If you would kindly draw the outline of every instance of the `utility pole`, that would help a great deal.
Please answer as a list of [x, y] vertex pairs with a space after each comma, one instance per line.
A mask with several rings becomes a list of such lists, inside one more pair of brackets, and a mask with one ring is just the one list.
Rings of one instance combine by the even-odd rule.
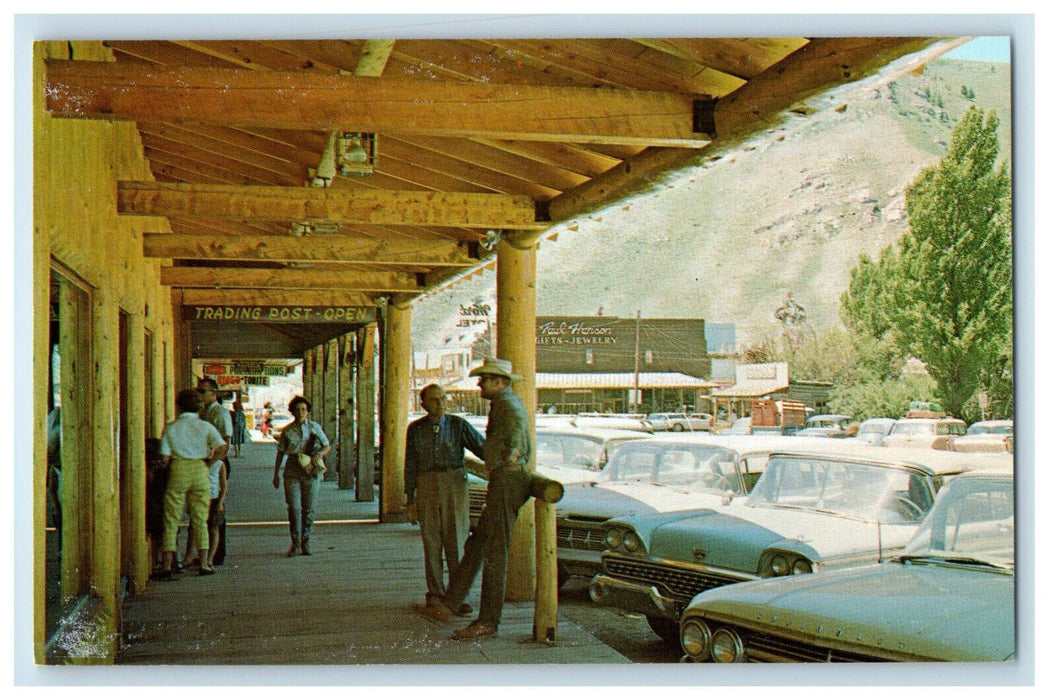
[[640, 393], [639, 384], [639, 366], [640, 344], [640, 327], [641, 313], [639, 308], [636, 312], [635, 341], [634, 366], [634, 383], [632, 407], [631, 413], [637, 413], [639, 408]]

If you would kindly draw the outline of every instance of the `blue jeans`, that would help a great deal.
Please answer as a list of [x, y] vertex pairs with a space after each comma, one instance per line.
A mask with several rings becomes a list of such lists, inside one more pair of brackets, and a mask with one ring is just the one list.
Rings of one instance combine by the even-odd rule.
[[484, 509], [477, 526], [466, 540], [463, 557], [458, 566], [450, 575], [449, 585], [443, 601], [448, 608], [455, 610], [462, 604], [478, 573], [483, 569], [481, 584], [481, 599], [477, 622], [498, 626], [505, 597], [508, 556], [510, 541], [519, 510], [530, 496], [530, 476], [525, 470], [493, 470], [489, 475], [489, 481]]
[[313, 477], [308, 475], [295, 462], [285, 468], [283, 478], [284, 491], [287, 508], [291, 541], [295, 544], [307, 543], [311, 535], [314, 520], [313, 509], [314, 502], [322, 478], [321, 474]]

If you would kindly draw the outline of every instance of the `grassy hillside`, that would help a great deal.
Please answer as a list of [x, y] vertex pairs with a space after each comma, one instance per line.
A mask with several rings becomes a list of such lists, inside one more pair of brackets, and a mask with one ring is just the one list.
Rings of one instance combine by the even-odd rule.
[[[668, 317], [692, 317], [737, 324], [740, 344], [757, 341], [778, 332], [773, 313], [789, 292], [808, 311], [808, 324], [818, 331], [838, 323], [839, 296], [860, 253], [872, 255], [893, 242], [907, 229], [903, 192], [924, 166], [935, 162], [945, 150], [953, 127], [972, 103], [998, 113], [1006, 154], [1011, 144], [1009, 65], [943, 60], [930, 63], [920, 76], [909, 75], [882, 87], [849, 95], [845, 107], [819, 112], [706, 165], [689, 170], [654, 190], [562, 227], [557, 243], [543, 243], [538, 258], [538, 314], [543, 315], [590, 315], [602, 309], [606, 315]], [[413, 340], [418, 350], [443, 340], [455, 325], [459, 306], [481, 298], [494, 303], [494, 276], [490, 272], [415, 304]]]

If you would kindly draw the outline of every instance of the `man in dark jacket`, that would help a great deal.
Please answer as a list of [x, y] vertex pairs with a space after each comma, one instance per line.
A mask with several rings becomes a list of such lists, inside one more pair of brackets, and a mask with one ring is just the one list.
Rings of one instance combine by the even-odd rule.
[[[426, 605], [433, 605], [441, 599], [446, 590], [444, 583], [444, 559], [452, 573], [462, 557], [462, 547], [469, 533], [468, 485], [465, 461], [465, 449], [484, 459], [484, 438], [463, 417], [445, 414], [445, 392], [438, 384], [431, 384], [420, 391], [421, 404], [428, 414], [408, 425], [406, 436], [405, 476], [406, 514], [410, 523], [420, 522], [424, 553], [427, 592]], [[472, 611], [466, 606], [459, 611], [467, 614]]]

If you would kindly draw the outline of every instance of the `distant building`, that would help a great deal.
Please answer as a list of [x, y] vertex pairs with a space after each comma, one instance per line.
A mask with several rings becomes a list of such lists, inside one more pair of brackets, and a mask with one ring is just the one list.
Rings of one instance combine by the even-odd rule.
[[[710, 392], [715, 387], [733, 382], [736, 342], [734, 323], [710, 324], [701, 319], [641, 319], [610, 316], [539, 316], [536, 320], [536, 384], [538, 408], [563, 413], [598, 412], [710, 411]], [[487, 409], [478, 399], [475, 379], [466, 378], [470, 368], [492, 354], [494, 321], [487, 305], [477, 304], [460, 309], [460, 327], [452, 332], [441, 347], [415, 353], [415, 388], [434, 381], [443, 384], [452, 395], [454, 409], [473, 413]], [[712, 374], [717, 364], [724, 382], [714, 382]]]
[[751, 415], [752, 401], [764, 398], [781, 399], [795, 399], [803, 402], [808, 408], [816, 411], [825, 409], [834, 384], [826, 382], [791, 380], [787, 361], [773, 363], [743, 364], [736, 367], [736, 382], [731, 386], [712, 391], [713, 406], [715, 414], [723, 419], [732, 412], [741, 417]]

